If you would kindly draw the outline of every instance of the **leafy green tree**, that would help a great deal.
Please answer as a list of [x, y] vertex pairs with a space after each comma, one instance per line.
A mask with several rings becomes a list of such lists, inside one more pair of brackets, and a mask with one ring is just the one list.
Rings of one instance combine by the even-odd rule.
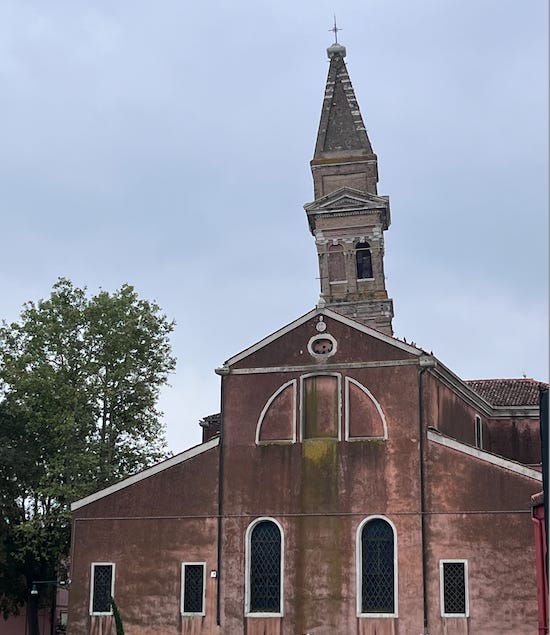
[[29, 486], [36, 472], [32, 446], [26, 437], [26, 428], [21, 417], [13, 416], [8, 412], [4, 403], [0, 401], [0, 595], [0, 609], [5, 616], [17, 611], [18, 601], [25, 596], [25, 582], [20, 573], [20, 565], [16, 558], [14, 529], [24, 522], [25, 517], [21, 502], [22, 494]]
[[58, 565], [68, 554], [70, 535], [70, 503], [167, 456], [161, 413], [156, 408], [160, 390], [175, 366], [168, 337], [174, 326], [155, 303], [139, 299], [133, 287], [125, 285], [112, 294], [102, 291], [91, 297], [65, 279], [58, 279], [48, 299], [25, 304], [18, 321], [0, 326], [0, 502], [2, 517], [0, 524], [0, 609], [6, 614], [13, 613], [28, 597], [33, 580], [55, 579]]

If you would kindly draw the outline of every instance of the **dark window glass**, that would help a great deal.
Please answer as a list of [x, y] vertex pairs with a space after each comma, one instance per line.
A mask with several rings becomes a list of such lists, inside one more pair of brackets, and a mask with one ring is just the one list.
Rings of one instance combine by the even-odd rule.
[[465, 565], [461, 562], [443, 562], [443, 581], [444, 614], [466, 614], [466, 592]]
[[362, 558], [362, 590], [361, 605], [363, 613], [394, 613], [394, 539], [393, 530], [389, 523], [381, 519], [373, 519], [364, 525], [361, 536]]
[[92, 613], [111, 613], [111, 605], [110, 600], [111, 596], [113, 567], [110, 563], [105, 565], [94, 565], [93, 570], [93, 585], [92, 608]]
[[184, 586], [183, 613], [203, 613], [204, 579], [204, 564], [186, 564], [184, 567]]
[[260, 521], [252, 531], [250, 549], [250, 612], [280, 612], [281, 551], [281, 538], [280, 531], [275, 523], [268, 521]]
[[356, 259], [357, 279], [365, 279], [373, 277], [372, 260], [370, 245], [366, 243], [358, 243], [356, 246]]

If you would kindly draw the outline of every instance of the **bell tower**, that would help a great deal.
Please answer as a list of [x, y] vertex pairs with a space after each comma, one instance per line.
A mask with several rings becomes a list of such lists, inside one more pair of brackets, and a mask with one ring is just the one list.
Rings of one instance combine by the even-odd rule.
[[383, 263], [384, 249], [384, 232], [390, 225], [389, 197], [377, 195], [378, 170], [376, 157], [371, 146], [344, 60], [346, 48], [337, 42], [326, 49], [330, 62], [318, 134], [311, 167], [314, 185], [314, 201], [304, 206], [318, 252], [321, 289], [320, 304], [377, 329], [386, 334], [392, 335], [393, 304], [386, 291]]

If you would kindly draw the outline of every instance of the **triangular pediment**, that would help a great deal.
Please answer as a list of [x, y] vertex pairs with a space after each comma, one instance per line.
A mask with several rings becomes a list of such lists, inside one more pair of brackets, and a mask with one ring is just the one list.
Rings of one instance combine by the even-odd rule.
[[390, 345], [401, 351], [412, 355], [416, 357], [420, 357], [427, 354], [422, 350], [381, 332], [364, 324], [347, 317], [328, 308], [316, 308], [297, 319], [263, 339], [227, 360], [222, 367], [215, 371], [221, 375], [229, 373], [231, 367], [252, 355], [271, 345], [277, 340], [297, 329], [310, 320], [322, 316], [336, 321], [344, 325], [361, 333], [367, 334], [375, 339]]
[[350, 187], [344, 186], [312, 202], [305, 204], [304, 208], [308, 214], [314, 214], [325, 213], [333, 211], [356, 211], [372, 209], [380, 209], [389, 210], [389, 198], [386, 196], [380, 196], [358, 190]]

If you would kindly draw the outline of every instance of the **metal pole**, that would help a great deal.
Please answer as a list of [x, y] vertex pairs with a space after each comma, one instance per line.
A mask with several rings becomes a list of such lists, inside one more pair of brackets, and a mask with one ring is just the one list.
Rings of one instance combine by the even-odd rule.
[[50, 635], [55, 635], [55, 621], [56, 611], [57, 589], [57, 585], [52, 588], [51, 614], [50, 615]]

